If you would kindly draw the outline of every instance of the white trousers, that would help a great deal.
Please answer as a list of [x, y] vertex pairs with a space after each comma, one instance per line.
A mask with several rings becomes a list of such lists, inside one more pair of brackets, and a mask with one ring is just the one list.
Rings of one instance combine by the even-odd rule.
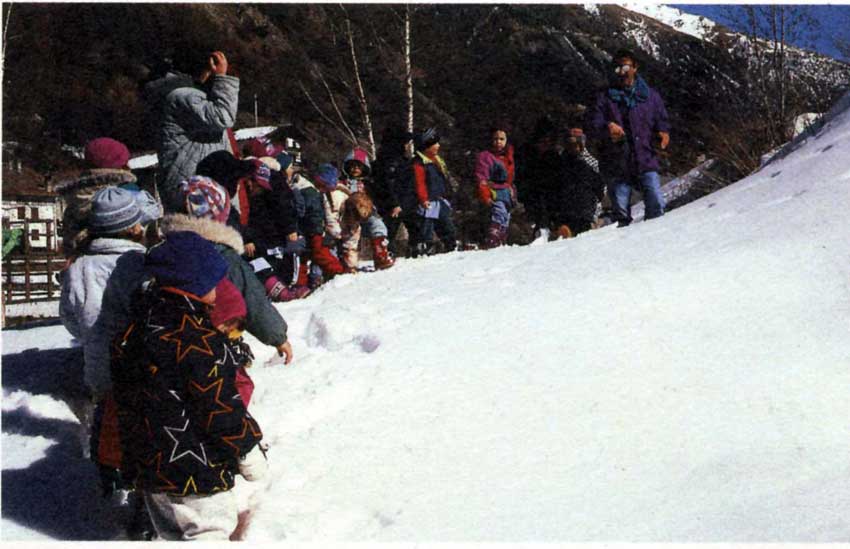
[[153, 525], [160, 540], [167, 541], [228, 541], [238, 522], [238, 510], [236, 498], [232, 491], [227, 491], [205, 496], [190, 496], [180, 497], [162, 493], [152, 493], [144, 492], [144, 499]]

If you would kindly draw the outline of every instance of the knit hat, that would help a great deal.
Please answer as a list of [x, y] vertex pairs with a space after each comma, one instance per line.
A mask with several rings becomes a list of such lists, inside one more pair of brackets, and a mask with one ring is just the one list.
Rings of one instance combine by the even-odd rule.
[[281, 152], [275, 157], [280, 166], [280, 171], [285, 171], [289, 166], [293, 164], [294, 160], [293, 156], [285, 152]]
[[92, 198], [89, 216], [89, 224], [93, 233], [98, 234], [115, 234], [127, 229], [140, 222], [142, 213], [133, 193], [127, 190], [110, 186], [97, 191]]
[[197, 218], [208, 218], [220, 223], [226, 223], [231, 209], [230, 198], [226, 190], [214, 180], [208, 177], [195, 175], [188, 180], [181, 182], [180, 189], [183, 204], [186, 212], [189, 216]]
[[431, 127], [422, 131], [415, 136], [414, 143], [416, 150], [422, 151], [428, 148], [434, 144], [440, 142], [440, 137], [436, 129]]
[[272, 190], [270, 182], [271, 174], [271, 170], [266, 164], [259, 160], [251, 160], [253, 167], [251, 174], [251, 179], [261, 187], [267, 190]]
[[193, 232], [185, 231], [169, 232], [162, 242], [154, 246], [148, 251], [145, 262], [145, 271], [156, 278], [161, 287], [173, 287], [202, 298], [217, 286], [228, 270], [228, 264], [212, 243]]
[[216, 296], [215, 303], [210, 315], [213, 326], [219, 326], [231, 320], [247, 317], [247, 307], [244, 298], [238, 288], [226, 277], [221, 279], [216, 288]]
[[367, 151], [361, 148], [356, 148], [351, 151], [346, 156], [343, 162], [343, 167], [347, 175], [350, 169], [350, 163], [357, 162], [361, 165], [362, 177], [368, 177], [371, 171], [371, 168]]
[[140, 224], [144, 226], [163, 217], [163, 210], [161, 204], [148, 192], [144, 190], [141, 190], [135, 193], [135, 199], [141, 211]]
[[130, 157], [129, 149], [122, 143], [108, 137], [101, 137], [88, 142], [85, 147], [84, 156], [85, 160], [91, 167], [101, 169], [117, 169], [126, 167]]
[[247, 150], [250, 156], [258, 158], [266, 156], [273, 157], [284, 151], [284, 146], [273, 142], [268, 137], [264, 136], [250, 140], [247, 146]]
[[320, 165], [314, 175], [315, 179], [319, 181], [326, 189], [331, 190], [335, 189], [338, 183], [339, 176], [339, 172], [336, 167], [331, 164], [326, 163]]

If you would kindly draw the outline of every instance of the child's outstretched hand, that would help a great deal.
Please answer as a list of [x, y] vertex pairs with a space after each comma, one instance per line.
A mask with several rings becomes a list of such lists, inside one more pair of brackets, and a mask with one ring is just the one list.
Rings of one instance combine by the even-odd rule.
[[286, 342], [276, 347], [279, 355], [285, 357], [284, 364], [287, 365], [291, 363], [293, 359], [293, 350], [290, 342], [286, 340]]

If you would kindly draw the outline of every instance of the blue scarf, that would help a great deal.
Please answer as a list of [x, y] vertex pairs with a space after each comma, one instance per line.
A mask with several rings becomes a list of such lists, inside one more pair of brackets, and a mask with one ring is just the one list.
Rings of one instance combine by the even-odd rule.
[[623, 89], [617, 88], [608, 88], [608, 94], [610, 99], [615, 102], [624, 104], [630, 109], [636, 107], [637, 104], [647, 101], [649, 94], [649, 87], [641, 76], [637, 76], [635, 83], [632, 87]]

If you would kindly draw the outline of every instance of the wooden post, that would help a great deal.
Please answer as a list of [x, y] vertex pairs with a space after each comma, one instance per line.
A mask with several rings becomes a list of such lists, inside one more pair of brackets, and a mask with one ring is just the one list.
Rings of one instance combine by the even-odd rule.
[[24, 265], [25, 287], [25, 299], [28, 303], [31, 299], [31, 280], [30, 276], [31, 272], [30, 257], [28, 253], [24, 258]]

